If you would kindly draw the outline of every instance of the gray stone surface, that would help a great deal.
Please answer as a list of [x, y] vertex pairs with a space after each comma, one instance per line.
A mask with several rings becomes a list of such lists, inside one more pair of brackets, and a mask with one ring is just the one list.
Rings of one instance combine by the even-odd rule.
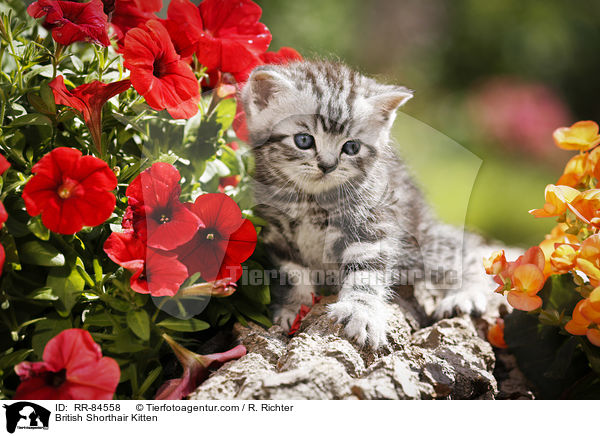
[[423, 328], [416, 326], [415, 319], [397, 304], [390, 304], [393, 315], [389, 337], [389, 344], [376, 352], [359, 348], [344, 337], [340, 326], [333, 323], [325, 314], [326, 304], [336, 299], [329, 296], [313, 307], [295, 336], [290, 339], [277, 325], [267, 330], [253, 324], [246, 327], [236, 324], [234, 334], [248, 348], [248, 354], [237, 361], [226, 363], [190, 395], [190, 399], [458, 399], [532, 398], [516, 369], [508, 362], [504, 372], [512, 376], [502, 381], [510, 392], [498, 392], [498, 383], [494, 376], [495, 356], [491, 346], [482, 338], [488, 322], [492, 322], [494, 315], [474, 320], [467, 316], [445, 319]]

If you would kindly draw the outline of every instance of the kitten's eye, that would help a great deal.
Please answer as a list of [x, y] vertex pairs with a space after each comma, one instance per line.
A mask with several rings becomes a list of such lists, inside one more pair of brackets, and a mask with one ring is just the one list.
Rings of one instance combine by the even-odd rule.
[[342, 147], [342, 152], [346, 153], [346, 154], [351, 156], [355, 155], [359, 152], [360, 148], [360, 144], [359, 142], [354, 140], [350, 140], [345, 143]]
[[315, 143], [314, 138], [312, 135], [304, 133], [300, 133], [295, 135], [294, 136], [294, 142], [297, 147], [304, 150], [309, 149], [313, 147]]

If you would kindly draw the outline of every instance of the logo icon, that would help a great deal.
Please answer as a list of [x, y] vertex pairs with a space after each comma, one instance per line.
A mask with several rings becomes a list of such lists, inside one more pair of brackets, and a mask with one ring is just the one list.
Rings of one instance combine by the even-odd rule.
[[8, 405], [4, 405], [6, 416], [6, 428], [9, 433], [14, 433], [17, 428], [22, 429], [48, 429], [49, 421], [51, 412], [43, 407], [31, 402], [22, 401]]

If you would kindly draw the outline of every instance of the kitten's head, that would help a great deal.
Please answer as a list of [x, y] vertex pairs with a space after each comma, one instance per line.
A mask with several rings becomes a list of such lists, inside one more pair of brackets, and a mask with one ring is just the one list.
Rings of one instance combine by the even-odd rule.
[[262, 183], [268, 179], [273, 184], [284, 184], [311, 194], [316, 194], [336, 188], [375, 171], [378, 157], [389, 151], [388, 140], [396, 109], [412, 97], [411, 91], [403, 87], [382, 85], [338, 63], [302, 61], [285, 65], [269, 65], [256, 68], [252, 73], [242, 91], [242, 99], [246, 114], [250, 140], [254, 148], [257, 162], [257, 171], [264, 171]]

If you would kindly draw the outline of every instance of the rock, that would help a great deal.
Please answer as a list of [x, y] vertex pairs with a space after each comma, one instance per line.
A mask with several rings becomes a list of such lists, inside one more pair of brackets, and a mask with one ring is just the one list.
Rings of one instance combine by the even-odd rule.
[[[445, 319], [423, 328], [415, 326], [415, 319], [397, 304], [390, 304], [393, 315], [390, 327], [389, 344], [376, 352], [358, 347], [344, 337], [341, 326], [333, 323], [325, 313], [327, 303], [335, 302], [335, 297], [327, 297], [315, 305], [303, 321], [300, 330], [290, 339], [278, 325], [266, 330], [254, 323], [246, 327], [236, 324], [233, 334], [248, 348], [248, 354], [237, 361], [227, 363], [211, 375], [189, 398], [194, 399], [459, 399], [492, 399], [498, 396], [498, 385], [493, 373], [496, 359], [492, 348], [480, 335], [475, 323], [467, 316]], [[520, 392], [518, 377], [513, 378], [512, 392]]]

